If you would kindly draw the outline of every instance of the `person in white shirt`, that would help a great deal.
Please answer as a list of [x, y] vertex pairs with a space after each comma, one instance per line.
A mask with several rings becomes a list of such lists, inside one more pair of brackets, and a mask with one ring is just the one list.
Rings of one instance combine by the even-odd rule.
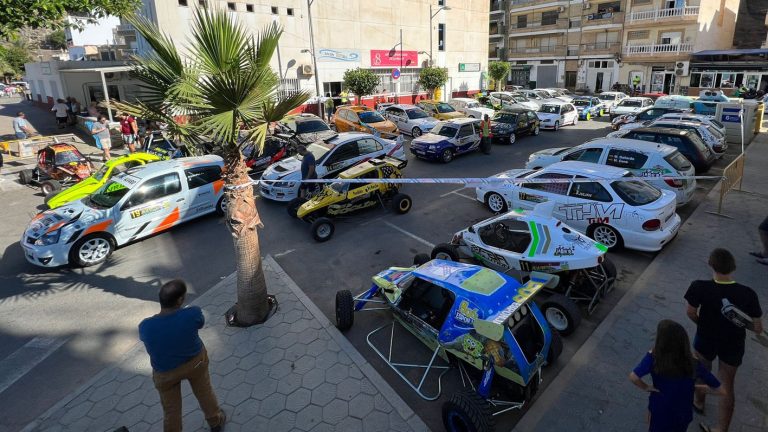
[[56, 118], [59, 129], [67, 127], [68, 115], [68, 110], [67, 106], [64, 102], [64, 100], [59, 98], [50, 111], [55, 111]]

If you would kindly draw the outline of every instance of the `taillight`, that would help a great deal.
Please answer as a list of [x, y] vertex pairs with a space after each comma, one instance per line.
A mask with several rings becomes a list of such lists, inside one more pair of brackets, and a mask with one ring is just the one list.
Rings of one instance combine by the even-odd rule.
[[655, 231], [660, 229], [661, 227], [661, 221], [658, 219], [651, 219], [642, 224], [642, 228], [647, 231]]
[[665, 183], [672, 187], [679, 188], [684, 186], [683, 181], [679, 179], [664, 178]]

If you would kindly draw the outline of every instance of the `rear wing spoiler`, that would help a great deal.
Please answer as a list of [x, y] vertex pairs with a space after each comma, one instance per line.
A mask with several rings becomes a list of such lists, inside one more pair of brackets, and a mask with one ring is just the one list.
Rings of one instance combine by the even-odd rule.
[[374, 165], [379, 165], [387, 163], [395, 166], [396, 168], [401, 170], [407, 166], [407, 160], [402, 160], [391, 156], [384, 155], [376, 158], [369, 160], [369, 162]]
[[503, 310], [488, 319], [475, 319], [473, 325], [478, 334], [495, 341], [500, 341], [503, 337], [505, 323], [513, 314], [525, 304], [531, 300], [533, 296], [545, 287], [550, 288], [556, 287], [559, 282], [559, 276], [540, 272], [531, 272], [529, 281], [518, 289], [518, 294], [513, 298], [514, 302]]

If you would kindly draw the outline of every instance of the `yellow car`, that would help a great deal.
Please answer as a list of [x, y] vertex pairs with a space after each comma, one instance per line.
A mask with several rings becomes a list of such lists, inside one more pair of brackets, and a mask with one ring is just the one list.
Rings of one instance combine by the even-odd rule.
[[[412, 208], [412, 201], [410, 196], [399, 192], [399, 185], [390, 183], [352, 183], [334, 182], [325, 186], [308, 200], [301, 198], [296, 198], [289, 203], [288, 210], [289, 214], [311, 224], [311, 229], [314, 239], [320, 243], [329, 240], [334, 233], [335, 227], [332, 217], [345, 215], [381, 204], [389, 203], [395, 212], [399, 214], [405, 214]], [[376, 179], [401, 178], [400, 169], [405, 167], [406, 161], [386, 156], [364, 162], [344, 171], [339, 175], [339, 179]]]
[[421, 100], [416, 105], [426, 111], [430, 116], [442, 121], [445, 120], [468, 117], [466, 115], [458, 111], [448, 103], [434, 100]]
[[384, 138], [391, 138], [399, 133], [397, 126], [392, 122], [384, 118], [380, 113], [365, 106], [341, 106], [337, 110], [334, 116], [334, 124], [338, 132], [353, 132], [358, 131], [372, 133], [377, 132]]

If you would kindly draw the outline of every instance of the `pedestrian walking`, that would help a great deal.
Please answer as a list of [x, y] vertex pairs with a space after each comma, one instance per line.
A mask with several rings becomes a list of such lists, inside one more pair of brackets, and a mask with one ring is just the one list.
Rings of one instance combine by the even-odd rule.
[[135, 143], [138, 137], [138, 126], [136, 120], [126, 112], [123, 112], [121, 115], [120, 126], [122, 139], [124, 144], [128, 147], [130, 152], [132, 153], [136, 152]]
[[[643, 391], [649, 392], [648, 411], [649, 432], [686, 432], [693, 418], [693, 404], [696, 379], [700, 379], [705, 383], [704, 387], [722, 394], [723, 391], [719, 381], [692, 355], [687, 331], [678, 323], [671, 320], [663, 320], [658, 323], [654, 347], [644, 357], [629, 375], [630, 381]], [[646, 384], [642, 378], [650, 373], [653, 385]]]
[[159, 393], [164, 415], [164, 432], [176, 432], [182, 430], [182, 408], [181, 381], [188, 381], [212, 432], [222, 431], [227, 417], [220, 407], [210, 381], [209, 360], [205, 346], [197, 332], [204, 326], [205, 320], [201, 309], [196, 306], [183, 307], [187, 290], [184, 281], [176, 279], [164, 284], [159, 292], [160, 313], [143, 320], [139, 325], [139, 336], [146, 348], [153, 371], [154, 384]]
[[64, 128], [67, 126], [68, 116], [68, 108], [63, 99], [59, 98], [50, 111], [55, 112], [58, 130]]
[[[702, 431], [716, 430], [720, 432], [728, 432], [735, 404], [734, 389], [735, 376], [738, 368], [741, 364], [745, 350], [746, 328], [761, 335], [763, 328], [761, 319], [762, 313], [756, 293], [750, 288], [735, 281], [732, 275], [737, 268], [733, 255], [726, 249], [718, 248], [712, 251], [709, 257], [708, 264], [712, 270], [713, 276], [711, 280], [699, 280], [692, 282], [684, 297], [688, 303], [687, 308], [687, 315], [697, 326], [694, 346], [697, 356], [707, 370], [711, 370], [713, 361], [718, 359], [718, 376], [723, 385], [725, 393], [719, 404], [718, 428], [711, 428], [704, 424], [700, 424]], [[705, 401], [705, 393], [697, 390], [693, 408], [700, 413], [704, 413]]]
[[491, 152], [492, 143], [491, 142], [492, 139], [491, 124], [488, 114], [485, 114], [482, 121], [480, 123], [481, 149], [484, 154], [489, 155]]
[[348, 96], [349, 94], [347, 90], [345, 89], [346, 90], [342, 90], [340, 94], [341, 100], [341, 104], [343, 105], [347, 105], [348, 103]]
[[25, 117], [25, 113], [20, 111], [14, 119], [13, 122], [13, 128], [15, 135], [17, 139], [26, 139], [33, 133]]
[[[316, 166], [316, 160], [313, 154], [307, 150], [306, 146], [300, 145], [297, 150], [298, 153], [301, 157], [301, 174], [302, 180], [313, 179], [317, 179]], [[316, 185], [315, 183], [306, 183], [302, 182], [299, 192], [299, 197], [304, 198], [315, 189]]]
[[82, 112], [82, 106], [79, 101], [75, 98], [73, 96], [72, 101], [72, 110], [75, 117], [81, 114]]
[[325, 101], [325, 108], [327, 120], [330, 124], [334, 109], [334, 102], [330, 92], [328, 95]]
[[97, 147], [100, 147], [103, 153], [103, 160], [106, 161], [110, 160], [111, 138], [107, 118], [103, 115], [99, 115], [96, 123], [94, 122], [90, 130], [92, 135], [97, 139]]
[[88, 116], [98, 118], [99, 114], [99, 112], [96, 101], [92, 101], [89, 105], [87, 109]]
[[73, 125], [74, 123], [74, 114], [73, 110], [72, 99], [71, 97], [67, 97], [65, 100], [65, 104], [67, 107], [67, 124], [69, 125]]
[[759, 226], [758, 229], [759, 236], [762, 246], [762, 250], [749, 253], [757, 258], [757, 262], [764, 265], [768, 265], [768, 215]]

